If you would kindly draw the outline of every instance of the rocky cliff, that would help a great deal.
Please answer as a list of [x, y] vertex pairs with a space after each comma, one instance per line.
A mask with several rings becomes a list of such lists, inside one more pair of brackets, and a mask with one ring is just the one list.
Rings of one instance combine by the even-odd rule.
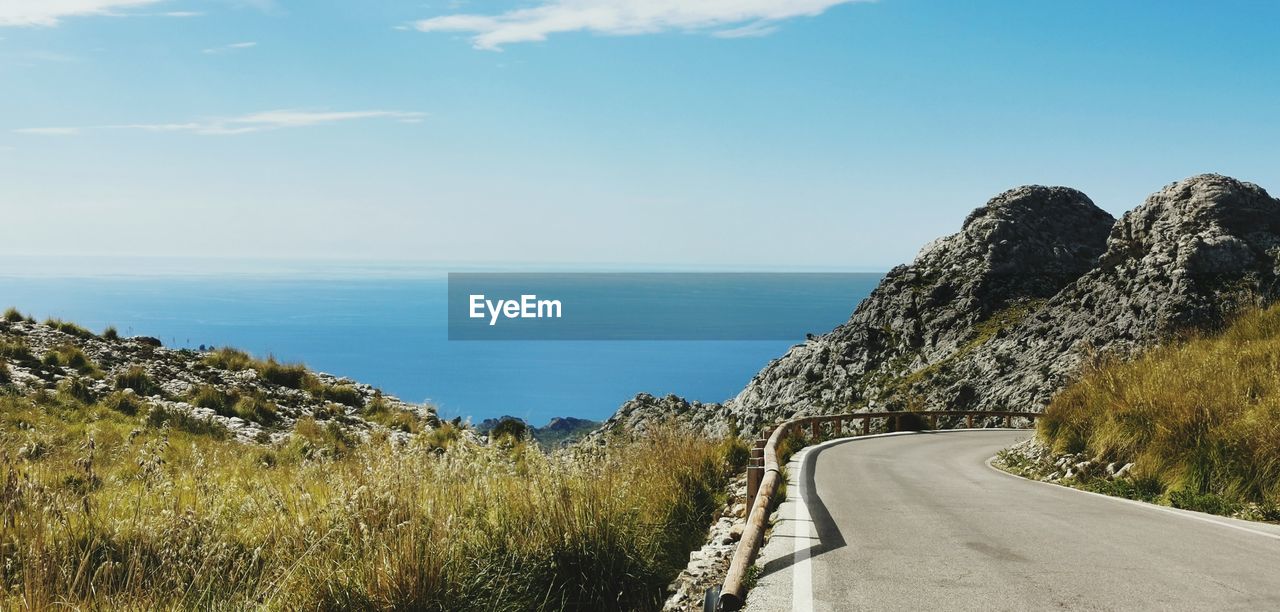
[[1166, 186], [1117, 221], [1076, 189], [1026, 186], [1000, 194], [968, 216], [959, 232], [926, 245], [911, 264], [895, 267], [846, 322], [823, 336], [812, 337], [764, 367], [736, 397], [723, 404], [692, 404], [676, 397], [658, 398], [642, 394], [626, 404], [605, 424], [604, 429], [640, 428], [656, 419], [675, 417], [715, 435], [736, 428], [749, 432], [794, 415], [870, 409], [1041, 409], [1091, 355], [1127, 354], [1162, 341], [1183, 330], [1216, 326], [1241, 305], [1268, 303], [1280, 295], [1280, 202], [1256, 185], [1209, 173]]

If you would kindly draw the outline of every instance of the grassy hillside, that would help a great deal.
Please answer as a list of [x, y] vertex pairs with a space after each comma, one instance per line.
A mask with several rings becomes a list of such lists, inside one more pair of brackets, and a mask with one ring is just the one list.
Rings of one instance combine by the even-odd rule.
[[1131, 482], [1124, 485], [1132, 495], [1158, 499], [1174, 505], [1230, 513], [1244, 505], [1260, 506], [1269, 517], [1280, 500], [1280, 305], [1245, 313], [1218, 334], [1199, 334], [1148, 352], [1131, 361], [1104, 360], [1084, 373], [1080, 380], [1057, 395], [1038, 424], [1040, 436], [1059, 453], [1084, 453], [1103, 462], [1134, 463]]
[[[46, 365], [50, 381], [29, 374], [37, 362], [55, 362], [38, 349], [0, 353], [0, 608], [341, 610], [651, 610], [661, 605], [665, 587], [701, 544], [730, 473], [729, 450], [741, 450], [668, 428], [639, 440], [615, 440], [609, 446], [547, 454], [534, 445], [506, 436], [486, 445], [452, 424], [415, 422], [412, 427], [357, 430], [339, 425], [341, 415], [270, 419], [270, 437], [254, 443], [231, 436], [219, 422], [171, 408], [179, 404], [131, 391], [163, 379], [144, 380], [118, 365], [122, 373], [104, 380], [130, 379], [128, 390], [101, 394], [86, 391], [99, 372], [75, 373], [95, 366], [71, 347], [59, 348], [58, 365]], [[250, 395], [233, 401], [215, 388], [193, 387], [196, 404], [207, 403], [258, 420], [271, 406]], [[295, 373], [266, 363], [257, 367], [281, 378]], [[209, 359], [241, 355], [224, 351]]]

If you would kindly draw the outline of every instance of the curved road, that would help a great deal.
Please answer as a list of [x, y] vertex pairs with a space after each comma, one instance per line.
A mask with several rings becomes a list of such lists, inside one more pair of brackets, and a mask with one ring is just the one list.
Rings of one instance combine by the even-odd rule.
[[1280, 610], [1280, 527], [1221, 518], [1110, 498], [1015, 477], [993, 469], [986, 463], [998, 450], [1031, 435], [1028, 431], [978, 430], [921, 433], [841, 440], [806, 449], [789, 464], [788, 501], [781, 506], [782, 520], [759, 558], [764, 567], [757, 586], [748, 594], [748, 611], [799, 610]]

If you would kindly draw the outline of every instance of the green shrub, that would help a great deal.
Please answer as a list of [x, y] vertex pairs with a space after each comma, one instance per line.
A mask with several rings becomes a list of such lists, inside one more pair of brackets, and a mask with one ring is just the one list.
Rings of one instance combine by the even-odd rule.
[[396, 409], [365, 415], [365, 419], [371, 422], [380, 424], [392, 430], [416, 434], [422, 431], [423, 423], [417, 414], [409, 410]]
[[1189, 491], [1173, 491], [1166, 494], [1170, 505], [1176, 508], [1184, 509], [1220, 515], [1232, 515], [1238, 512], [1243, 508], [1243, 504], [1238, 501], [1229, 499], [1221, 495], [1210, 493], [1200, 493]]
[[239, 398], [234, 394], [226, 393], [212, 386], [204, 385], [192, 390], [188, 400], [194, 405], [201, 408], [209, 409], [222, 416], [235, 416], [234, 408]]
[[31, 351], [26, 343], [21, 339], [16, 338], [9, 340], [0, 340], [0, 357], [4, 358], [10, 362], [24, 367], [31, 368], [39, 365], [39, 361]]
[[95, 335], [88, 330], [80, 326], [70, 322], [66, 322], [56, 318], [49, 318], [45, 321], [45, 325], [67, 334], [81, 338], [91, 338]]
[[109, 326], [105, 328], [102, 334], [102, 338], [106, 340], [112, 341], [116, 341], [120, 339], [119, 334], [117, 330], [114, 326]]
[[1156, 480], [1149, 478], [1121, 478], [1113, 480], [1095, 479], [1087, 481], [1081, 488], [1087, 490], [1112, 496], [1149, 502], [1158, 502], [1163, 492], [1163, 486]]
[[382, 396], [380, 392], [375, 394], [373, 398], [366, 403], [359, 413], [361, 417], [367, 421], [380, 424], [390, 429], [415, 434], [421, 432], [427, 423], [414, 411], [393, 408]]
[[352, 407], [359, 408], [364, 404], [363, 395], [354, 387], [350, 385], [339, 384], [337, 385], [323, 385], [321, 394], [322, 398], [331, 401]]
[[292, 452], [308, 459], [323, 457], [333, 458], [344, 456], [357, 446], [357, 441], [337, 423], [333, 421], [328, 421], [323, 425], [312, 417], [307, 416], [297, 420], [294, 427], [294, 438]]
[[489, 433], [490, 440], [499, 440], [505, 438], [509, 438], [516, 441], [525, 440], [529, 435], [529, 429], [526, 423], [520, 420], [512, 418], [502, 418], [499, 422]]
[[278, 419], [278, 409], [276, 405], [262, 397], [255, 395], [241, 397], [232, 408], [234, 415], [242, 419], [265, 425], [274, 424]]
[[148, 376], [143, 368], [139, 366], [133, 366], [128, 370], [118, 375], [115, 380], [115, 388], [118, 390], [131, 389], [140, 396], [149, 396], [158, 395], [162, 392], [159, 386]]
[[10, 307], [5, 310], [3, 317], [5, 321], [12, 323], [21, 322], [25, 319], [24, 315], [14, 307]]
[[461, 439], [462, 429], [450, 422], [444, 422], [420, 438], [421, 442], [431, 449], [446, 450], [458, 440]]
[[391, 409], [390, 403], [386, 401], [381, 392], [377, 391], [374, 395], [363, 407], [361, 411], [361, 415], [367, 418], [382, 413], [389, 412]]
[[0, 358], [0, 384], [9, 384], [12, 380], [12, 375], [8, 363], [4, 358]]
[[64, 398], [71, 399], [83, 404], [91, 404], [97, 399], [96, 394], [86, 382], [80, 377], [72, 376], [63, 379], [58, 385], [58, 393]]
[[145, 405], [142, 400], [135, 395], [123, 392], [114, 392], [101, 401], [101, 405], [106, 408], [127, 415], [132, 416], [137, 414], [141, 408]]
[[234, 371], [239, 371], [255, 367], [256, 361], [249, 356], [246, 352], [229, 347], [223, 347], [209, 352], [204, 358], [204, 363], [212, 367]]
[[746, 468], [750, 458], [750, 447], [747, 442], [735, 435], [722, 440], [718, 447], [718, 451], [731, 472], [736, 473], [740, 472]]
[[217, 440], [224, 440], [230, 438], [230, 430], [224, 425], [211, 419], [201, 419], [181, 411], [167, 408], [163, 406], [154, 406], [149, 412], [145, 421], [148, 426], [158, 429], [166, 426], [170, 428], [196, 435], [207, 436]]
[[85, 355], [79, 347], [69, 344], [64, 344], [47, 353], [42, 363], [51, 367], [66, 367], [76, 370], [79, 374], [99, 377], [101, 373], [95, 363]]
[[268, 382], [286, 387], [297, 389], [302, 389], [308, 378], [308, 372], [303, 364], [281, 364], [272, 357], [268, 357], [267, 361], [258, 363], [255, 367], [262, 378]]
[[790, 429], [787, 434], [781, 438], [776, 449], [779, 463], [785, 465], [792, 455], [812, 443], [808, 436], [802, 428], [798, 427]]

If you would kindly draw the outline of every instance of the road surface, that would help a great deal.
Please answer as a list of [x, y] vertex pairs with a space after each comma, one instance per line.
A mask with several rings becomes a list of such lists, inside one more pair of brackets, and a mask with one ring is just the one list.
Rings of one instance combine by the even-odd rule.
[[993, 469], [986, 463], [997, 451], [1031, 435], [1030, 431], [978, 430], [895, 435], [835, 441], [804, 450], [789, 465], [788, 501], [780, 509], [782, 520], [759, 558], [764, 567], [757, 586], [748, 594], [747, 611], [792, 610], [1280, 610], [1280, 527], [1216, 517], [1111, 498], [1015, 477]]

